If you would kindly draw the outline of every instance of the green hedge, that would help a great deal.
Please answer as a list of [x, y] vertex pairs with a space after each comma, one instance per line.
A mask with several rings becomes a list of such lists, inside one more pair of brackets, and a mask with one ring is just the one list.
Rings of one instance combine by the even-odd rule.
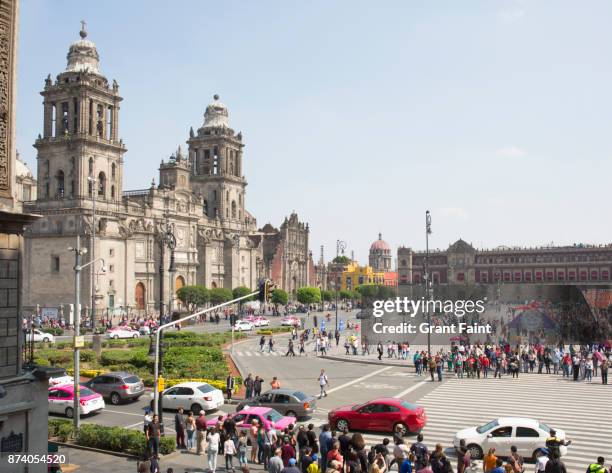
[[48, 434], [49, 438], [56, 438], [62, 442], [66, 442], [66, 441], [74, 438], [74, 425], [71, 420], [61, 419], [55, 419], [53, 418], [48, 420]]
[[54, 335], [56, 336], [60, 336], [64, 334], [64, 330], [62, 328], [58, 327], [51, 327], [47, 328], [41, 328], [40, 330], [45, 333], [49, 333]]
[[291, 331], [293, 327], [285, 326], [282, 326], [278, 327], [274, 327], [256, 330], [256, 334], [261, 335], [271, 335], [275, 333], [284, 333], [289, 332]]
[[[75, 440], [78, 445], [114, 451], [118, 451], [127, 453], [138, 456], [143, 456], [146, 448], [146, 438], [144, 434], [141, 430], [134, 430], [117, 427], [109, 427], [91, 424], [83, 424], [79, 430]], [[171, 453], [175, 450], [175, 439], [171, 436], [167, 437], [162, 437], [160, 443], [160, 453], [164, 455]]]

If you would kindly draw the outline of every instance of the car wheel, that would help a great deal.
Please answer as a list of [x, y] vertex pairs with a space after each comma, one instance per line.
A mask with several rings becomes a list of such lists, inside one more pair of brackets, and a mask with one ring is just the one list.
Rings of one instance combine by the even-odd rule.
[[134, 334], [133, 337], [133, 338], [137, 338], [140, 336], [138, 334]]
[[118, 393], [114, 392], [112, 392], [110, 396], [110, 400], [113, 405], [119, 405], [121, 402], [121, 398]]
[[394, 425], [394, 432], [400, 432], [402, 437], [403, 437], [407, 436], [410, 432], [408, 428], [405, 424], [401, 423], [398, 423]]
[[118, 335], [114, 335], [113, 338], [116, 340], [119, 338]]
[[192, 411], [194, 415], [199, 415], [199, 413], [203, 410], [201, 405], [196, 403], [195, 403], [191, 405], [191, 411]]
[[65, 413], [66, 417], [71, 418], [73, 418], [74, 415], [74, 411], [72, 407], [68, 407], [67, 409], [66, 407]]
[[43, 340], [44, 343], [49, 343], [50, 341], [51, 340], [47, 337], [46, 336]]
[[346, 428], [348, 431], [349, 427], [349, 424], [347, 420], [343, 419], [338, 419], [336, 422], [336, 430], [340, 431], [344, 431]]
[[471, 444], [467, 446], [467, 449], [470, 454], [470, 458], [473, 459], [478, 460], [483, 458], [483, 451], [481, 447], [475, 444]]
[[298, 417], [296, 413], [295, 412], [295, 411], [290, 410], [285, 413], [286, 416], [295, 417], [297, 419]]

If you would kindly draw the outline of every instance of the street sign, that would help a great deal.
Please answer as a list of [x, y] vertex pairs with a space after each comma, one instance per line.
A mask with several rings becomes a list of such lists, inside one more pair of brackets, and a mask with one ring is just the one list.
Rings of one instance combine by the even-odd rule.
[[165, 380], [164, 378], [160, 376], [158, 379], [158, 392], [160, 392], [164, 390], [165, 388]]
[[74, 339], [74, 348], [83, 348], [85, 344], [85, 340], [84, 336], [75, 336]]

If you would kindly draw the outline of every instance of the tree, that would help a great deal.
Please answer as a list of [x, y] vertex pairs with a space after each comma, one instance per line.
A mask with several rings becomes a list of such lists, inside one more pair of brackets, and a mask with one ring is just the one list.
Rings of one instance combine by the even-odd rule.
[[344, 255], [343, 255], [335, 257], [332, 261], [333, 263], [346, 264], [347, 264], [351, 263], [351, 259], [348, 257]]
[[334, 292], [329, 290], [322, 290], [320, 291], [321, 297], [321, 299], [326, 302], [329, 302], [333, 300], [335, 296]]
[[305, 305], [320, 303], [321, 301], [321, 292], [319, 288], [315, 287], [303, 287], [298, 289], [296, 294], [298, 302]]
[[392, 286], [379, 285], [378, 288], [378, 299], [385, 300], [389, 299], [395, 296], [396, 295], [396, 291], [394, 287]]
[[341, 290], [339, 293], [339, 297], [344, 300], [350, 300], [354, 299], [354, 294], [352, 291], [348, 290], [344, 289], [346, 290]]
[[275, 305], [286, 305], [288, 302], [288, 293], [282, 289], [281, 288], [277, 288], [272, 291], [271, 303]]
[[177, 292], [177, 297], [190, 311], [194, 311], [198, 307], [203, 305], [207, 303], [209, 299], [209, 292], [207, 288], [201, 285], [182, 286]]
[[377, 298], [378, 294], [378, 286], [372, 285], [361, 285], [356, 288], [356, 291], [360, 294], [362, 298], [367, 299], [373, 299]]
[[[234, 299], [236, 299], [247, 295], [253, 292], [250, 288], [244, 286], [241, 286], [237, 287], [232, 290], [233, 298]], [[253, 299], [251, 297], [247, 299], [245, 299], [241, 302], [245, 302]]]
[[228, 288], [212, 288], [210, 291], [210, 301], [213, 305], [217, 305], [228, 301], [232, 299], [233, 297], [232, 291]]

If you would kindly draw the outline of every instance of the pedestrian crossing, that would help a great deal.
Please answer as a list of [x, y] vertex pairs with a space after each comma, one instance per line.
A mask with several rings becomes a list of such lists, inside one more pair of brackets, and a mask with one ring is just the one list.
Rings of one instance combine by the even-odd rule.
[[[567, 439], [572, 441], [563, 460], [569, 473], [583, 473], [589, 464], [595, 462], [598, 456], [612, 457], [612, 406], [610, 402], [611, 388], [600, 384], [570, 381], [554, 375], [523, 375], [518, 380], [510, 377], [479, 379], [451, 379], [441, 384], [418, 400], [406, 395], [409, 400], [425, 408], [428, 418], [427, 426], [423, 429], [424, 441], [432, 450], [438, 442], [444, 446], [449, 457], [455, 457], [452, 444], [455, 433], [464, 428], [482, 425], [491, 420], [505, 416], [534, 418], [553, 428], [564, 430]], [[313, 417], [304, 423], [313, 423], [317, 427], [327, 422], [327, 409], [317, 408]], [[386, 435], [365, 432], [364, 437], [368, 446], [379, 444]], [[405, 439], [408, 444], [416, 440], [412, 436]]]

